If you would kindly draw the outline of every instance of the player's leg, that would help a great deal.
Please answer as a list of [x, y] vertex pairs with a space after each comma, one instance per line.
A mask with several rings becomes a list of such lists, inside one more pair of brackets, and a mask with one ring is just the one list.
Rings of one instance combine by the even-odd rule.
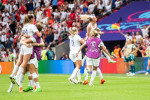
[[8, 90], [8, 92], [9, 94], [12, 90], [15, 83], [14, 80], [13, 76], [14, 77], [17, 71], [23, 60], [23, 54], [22, 56], [20, 53], [19, 58], [16, 64], [17, 65], [15, 65], [12, 73], [9, 77], [11, 81], [11, 84]]
[[76, 68], [78, 68], [79, 69], [77, 73], [78, 79], [78, 83], [82, 83], [81, 75], [80, 71], [82, 63], [82, 60], [77, 60], [76, 63]]
[[97, 71], [97, 67], [99, 66], [93, 66], [93, 69], [90, 82], [89, 85], [89, 86], [93, 86], [93, 82], [96, 76]]
[[23, 57], [23, 61], [19, 68], [18, 72], [15, 78], [17, 81], [19, 78], [19, 77], [23, 71], [23, 69], [27, 66], [29, 59], [30, 61], [31, 55], [32, 54], [25, 54]]
[[[23, 92], [22, 84], [23, 84], [25, 74], [27, 70], [27, 67], [24, 67], [23, 72], [20, 74], [19, 79], [19, 92]], [[28, 65], [27, 64], [27, 66], [28, 66]]]
[[30, 66], [28, 64], [27, 69], [27, 73], [29, 82], [27, 88], [26, 88], [22, 91], [27, 92], [33, 90], [33, 82], [35, 81], [33, 81], [31, 73], [29, 72], [29, 68]]
[[11, 80], [11, 82], [16, 73], [23, 60], [23, 54], [22, 56], [20, 53], [19, 58], [16, 64], [17, 65], [15, 65], [11, 75], [9, 77]]
[[148, 58], [148, 63], [147, 70], [145, 74], [146, 75], [150, 74], [149, 73], [149, 69], [150, 63], [150, 58]]
[[[97, 73], [100, 78], [101, 82], [101, 84], [104, 84], [105, 80], [104, 81], [102, 73], [99, 67], [97, 69]], [[95, 59], [94, 62], [94, 66], [99, 66], [100, 61], [100, 57], [99, 59]]]
[[125, 56], [124, 58], [124, 62], [126, 70], [126, 75], [129, 76], [129, 65], [128, 60]]
[[[71, 75], [68, 79], [68, 80], [71, 84], [75, 84], [79, 82], [75, 81], [76, 75], [77, 77], [77, 73], [79, 70], [77, 66], [76, 67], [73, 71]], [[75, 63], [76, 66], [75, 55], [76, 54], [69, 54], [69, 58]]]
[[35, 68], [34, 64], [30, 64], [29, 70], [32, 75], [32, 77], [34, 81], [36, 86], [36, 90], [33, 92], [41, 92], [42, 91], [40, 87], [39, 81], [38, 80], [38, 76], [36, 72], [35, 73]]
[[135, 65], [134, 67], [135, 56], [134, 55], [130, 55], [129, 59], [130, 63], [131, 72], [131, 76], [134, 76], [135, 74]]

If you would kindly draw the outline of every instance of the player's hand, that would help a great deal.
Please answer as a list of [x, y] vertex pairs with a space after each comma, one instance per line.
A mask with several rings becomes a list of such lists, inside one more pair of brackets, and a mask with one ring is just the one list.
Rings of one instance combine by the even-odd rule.
[[116, 58], [114, 56], [110, 56], [111, 60], [112, 59]]
[[103, 33], [105, 32], [101, 32], [101, 35], [105, 34]]
[[33, 46], [30, 44], [24, 44], [29, 48], [31, 48]]
[[78, 57], [79, 53], [80, 52], [76, 53], [76, 57]]

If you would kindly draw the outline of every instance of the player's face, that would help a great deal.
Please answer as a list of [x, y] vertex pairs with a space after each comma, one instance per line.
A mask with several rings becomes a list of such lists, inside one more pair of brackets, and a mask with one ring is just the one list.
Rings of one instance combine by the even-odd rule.
[[97, 18], [95, 17], [93, 17], [93, 21], [96, 22], [97, 22]]
[[31, 22], [33, 25], [35, 21], [34, 16], [31, 20]]

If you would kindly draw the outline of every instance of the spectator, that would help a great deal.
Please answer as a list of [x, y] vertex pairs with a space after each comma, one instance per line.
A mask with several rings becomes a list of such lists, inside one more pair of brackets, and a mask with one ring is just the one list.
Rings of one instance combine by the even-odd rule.
[[56, 8], [57, 10], [57, 4], [58, 0], [52, 0], [53, 11], [54, 9], [54, 12]]
[[7, 42], [6, 40], [5, 45], [6, 49], [10, 49], [12, 47], [13, 41], [10, 40], [10, 37], [8, 37]]
[[7, 40], [5, 31], [3, 31], [1, 37], [1, 42], [5, 47], [5, 44], [6, 40]]
[[137, 57], [142, 57], [143, 48], [141, 44], [138, 44], [138, 45]]
[[110, 13], [112, 9], [111, 6], [112, 8], [112, 0], [105, 0], [105, 5], [106, 13]]
[[117, 58], [121, 58], [121, 50], [120, 45], [118, 45], [114, 47], [114, 54]]
[[88, 7], [88, 11], [89, 13], [93, 13], [95, 6], [96, 6], [93, 1], [91, 1]]
[[67, 53], [65, 56], [65, 60], [70, 60], [69, 56], [68, 55]]
[[115, 8], [120, 8], [120, 7], [122, 4], [122, 0], [116, 0], [115, 3]]
[[65, 54], [65, 52], [63, 52], [61, 58], [60, 56], [60, 60], [65, 60], [66, 59]]
[[47, 52], [47, 54], [48, 60], [54, 60], [55, 55], [54, 52], [50, 46], [49, 49]]
[[25, 13], [24, 15], [23, 10], [20, 15], [20, 23], [23, 24], [23, 21], [25, 17]]
[[33, 5], [33, 1], [31, 0], [30, 0], [28, 4], [27, 3], [28, 12], [29, 14], [33, 14], [33, 9], [34, 9]]
[[143, 37], [144, 39], [147, 34], [148, 36], [148, 30], [149, 32], [150, 25], [147, 27], [145, 24], [142, 29], [139, 27], [139, 24], [138, 26], [142, 32]]
[[1, 42], [0, 40], [0, 51], [5, 48], [4, 46]]
[[142, 38], [142, 36], [138, 33], [140, 32], [136, 32], [136, 37], [135, 35], [136, 41], [136, 43], [139, 44]]

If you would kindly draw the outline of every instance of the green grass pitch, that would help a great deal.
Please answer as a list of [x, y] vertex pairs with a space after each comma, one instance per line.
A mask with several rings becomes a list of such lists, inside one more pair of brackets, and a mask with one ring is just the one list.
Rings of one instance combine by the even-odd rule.
[[[42, 87], [42, 92], [36, 93], [32, 92], [24, 93], [19, 93], [18, 91], [18, 87], [16, 84], [11, 93], [7, 93], [10, 84], [9, 75], [0, 75], [0, 100], [150, 100], [150, 77], [143, 74], [139, 74], [132, 77], [127, 77], [126, 75], [120, 74], [104, 74], [104, 79], [106, 80], [105, 84], [101, 85], [99, 77], [97, 76], [94, 81], [94, 87], [89, 87], [89, 85], [84, 86], [84, 85], [79, 84], [73, 85], [70, 84], [67, 79], [68, 79], [69, 75], [65, 75], [47, 74], [40, 74], [40, 80], [39, 78], [41, 89]], [[24, 81], [23, 88], [25, 88], [28, 84], [27, 76], [26, 76]], [[81, 78], [84, 79], [84, 77]]]

